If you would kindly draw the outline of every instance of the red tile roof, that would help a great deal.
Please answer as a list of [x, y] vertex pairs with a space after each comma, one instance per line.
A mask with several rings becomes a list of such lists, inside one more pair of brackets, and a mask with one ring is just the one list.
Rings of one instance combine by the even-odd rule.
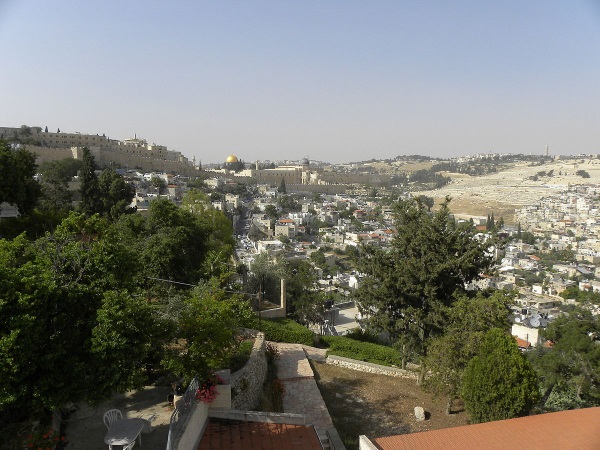
[[516, 339], [516, 340], [518, 347], [523, 348], [527, 348], [531, 347], [532, 344], [529, 342], [523, 339], [516, 336], [513, 337]]
[[310, 426], [271, 423], [265, 422], [251, 422], [227, 419], [210, 418], [197, 450], [319, 450], [323, 449], [314, 427]]
[[384, 437], [370, 440], [381, 450], [400, 450], [404, 449], [419, 450], [462, 450], [466, 449], [513, 450], [581, 449], [600, 449], [600, 407], [590, 408], [557, 412], [512, 419], [404, 435]]

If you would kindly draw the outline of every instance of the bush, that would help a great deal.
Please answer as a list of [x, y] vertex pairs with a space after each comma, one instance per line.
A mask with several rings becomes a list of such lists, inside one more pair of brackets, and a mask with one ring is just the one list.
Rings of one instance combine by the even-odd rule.
[[250, 339], [241, 341], [238, 347], [235, 352], [231, 357], [227, 366], [230, 370], [232, 374], [233, 373], [241, 369], [246, 364], [249, 359], [254, 343], [254, 339]]
[[357, 327], [347, 332], [344, 336], [345, 337], [358, 341], [365, 342], [369, 342], [374, 344], [378, 344], [382, 345], [383, 343], [381, 339], [375, 334], [366, 330]]
[[[261, 319], [260, 331], [264, 332], [266, 340], [270, 341], [301, 344], [309, 346], [313, 346], [314, 333], [291, 319]], [[256, 321], [254, 327], [259, 330], [258, 319]]]
[[479, 423], [506, 419], [528, 415], [533, 406], [539, 401], [540, 397], [537, 375], [531, 364], [520, 351], [513, 337], [504, 330], [496, 328], [492, 328], [485, 334], [477, 355], [468, 362], [462, 381], [462, 397], [465, 403], [465, 407], [470, 417], [471, 423]]
[[328, 354], [335, 355], [381, 365], [401, 367], [402, 363], [402, 356], [399, 352], [393, 348], [368, 342], [362, 342], [342, 336], [322, 336], [321, 340], [329, 345]]

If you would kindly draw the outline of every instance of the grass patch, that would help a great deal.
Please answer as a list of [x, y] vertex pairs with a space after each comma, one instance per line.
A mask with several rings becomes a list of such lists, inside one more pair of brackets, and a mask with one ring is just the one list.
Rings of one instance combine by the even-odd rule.
[[390, 347], [369, 342], [363, 342], [341, 336], [321, 336], [321, 341], [328, 345], [328, 354], [344, 357], [376, 364], [393, 367], [401, 367], [402, 363], [402, 356], [398, 351]]

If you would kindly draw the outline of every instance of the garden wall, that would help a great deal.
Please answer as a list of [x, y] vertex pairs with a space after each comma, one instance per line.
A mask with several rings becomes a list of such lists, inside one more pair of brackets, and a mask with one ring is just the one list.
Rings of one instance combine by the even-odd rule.
[[232, 398], [231, 407], [235, 410], [255, 410], [259, 404], [263, 385], [265, 381], [267, 372], [266, 345], [264, 333], [256, 332], [256, 336], [253, 348], [249, 359], [245, 366], [231, 375], [231, 382]]
[[375, 364], [342, 357], [333, 355], [328, 355], [326, 359], [326, 363], [364, 372], [386, 375], [396, 377], [414, 379], [418, 379], [418, 373], [413, 371], [407, 370]]

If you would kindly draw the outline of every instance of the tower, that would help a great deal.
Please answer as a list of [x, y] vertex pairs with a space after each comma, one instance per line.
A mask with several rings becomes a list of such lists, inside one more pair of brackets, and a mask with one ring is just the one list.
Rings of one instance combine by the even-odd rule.
[[545, 147], [545, 155], [543, 156], [548, 157], [549, 153], [549, 148], [547, 144]]

